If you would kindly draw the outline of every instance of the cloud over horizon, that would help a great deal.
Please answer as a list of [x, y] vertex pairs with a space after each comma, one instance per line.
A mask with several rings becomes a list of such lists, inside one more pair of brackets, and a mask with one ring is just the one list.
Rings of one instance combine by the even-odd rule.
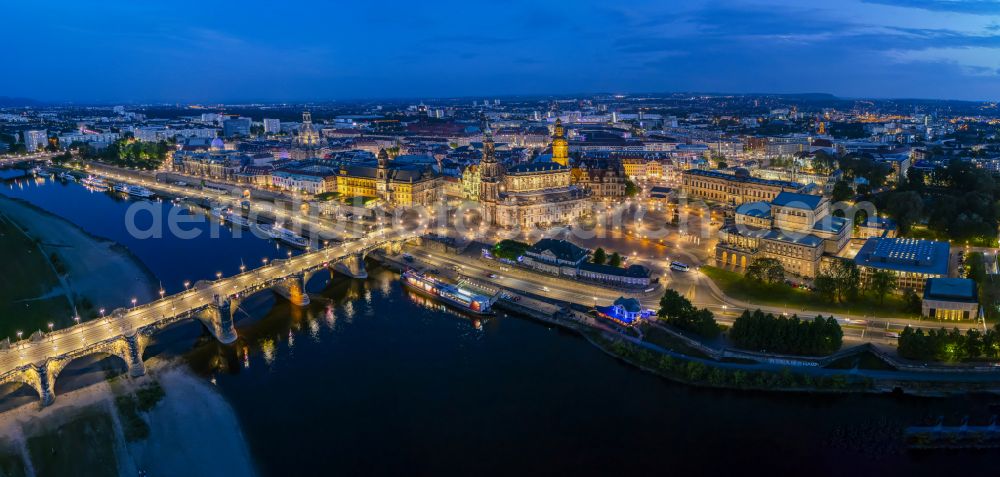
[[913, 97], [1000, 101], [1000, 1], [847, 0], [843, 1], [739, 0], [670, 2], [639, 0], [623, 4], [594, 0], [540, 3], [521, 0], [499, 3], [444, 1], [431, 4], [388, 0], [379, 4], [299, 2], [294, 9], [269, 2], [128, 2], [114, 0], [102, 3], [54, 1], [46, 5], [59, 15], [48, 14], [26, 1], [6, 6], [12, 21], [0, 34], [7, 45], [8, 74], [0, 77], [0, 90], [6, 95], [50, 100], [93, 101], [202, 101], [342, 99], [369, 97], [437, 97], [594, 92], [702, 91], [711, 92], [823, 92], [852, 97]]

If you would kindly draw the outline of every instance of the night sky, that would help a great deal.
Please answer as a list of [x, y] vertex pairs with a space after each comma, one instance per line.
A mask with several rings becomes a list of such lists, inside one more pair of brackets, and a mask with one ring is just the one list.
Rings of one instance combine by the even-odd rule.
[[0, 37], [4, 43], [0, 96], [26, 97], [44, 101], [119, 102], [166, 101], [190, 102], [464, 96], [489, 97], [511, 94], [566, 94], [604, 92], [826, 92], [847, 97], [912, 97], [1000, 101], [1000, 0], [932, 0], [588, 1], [415, 1], [331, 2], [309, 1], [58, 1], [4, 1]]

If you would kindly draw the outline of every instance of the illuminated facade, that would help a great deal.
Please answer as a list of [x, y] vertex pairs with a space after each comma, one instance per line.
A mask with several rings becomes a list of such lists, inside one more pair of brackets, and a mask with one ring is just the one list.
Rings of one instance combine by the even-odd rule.
[[697, 169], [693, 169], [682, 172], [682, 190], [688, 197], [730, 205], [739, 205], [747, 202], [764, 201], [770, 201], [783, 192], [797, 192], [802, 190], [804, 186], [794, 182], [761, 179], [750, 176], [746, 170], [738, 169], [732, 174], [722, 172]]
[[568, 142], [565, 137], [565, 131], [560, 119], [557, 119], [555, 123], [553, 136], [552, 137], [552, 162], [568, 167], [569, 163], [569, 149]]
[[553, 162], [521, 164], [506, 170], [495, 158], [495, 148], [491, 135], [488, 129], [483, 144], [483, 157], [479, 170], [479, 198], [485, 222], [494, 226], [525, 229], [559, 223], [568, 223], [586, 214], [590, 209], [589, 203], [590, 191], [572, 184], [570, 168], [556, 161], [557, 155], [554, 147]]
[[384, 205], [404, 207], [418, 205], [423, 206], [430, 205], [444, 197], [444, 182], [429, 166], [416, 164], [395, 165], [389, 159], [385, 149], [379, 151], [376, 166], [366, 165], [348, 165], [341, 168], [337, 178], [337, 190], [341, 198], [361, 197], [379, 199]]
[[783, 192], [770, 202], [753, 202], [740, 205], [735, 212], [735, 224], [720, 230], [720, 238], [715, 251], [716, 261], [721, 265], [743, 270], [757, 257], [778, 259], [787, 273], [811, 279], [819, 274], [822, 257], [836, 255], [844, 248], [850, 239], [849, 224], [846, 218], [831, 216], [829, 200], [821, 196]]
[[585, 160], [576, 164], [571, 170], [571, 183], [585, 189], [589, 190], [594, 199], [615, 198], [621, 198], [625, 196], [626, 182], [625, 174], [620, 164], [613, 161], [597, 160]]

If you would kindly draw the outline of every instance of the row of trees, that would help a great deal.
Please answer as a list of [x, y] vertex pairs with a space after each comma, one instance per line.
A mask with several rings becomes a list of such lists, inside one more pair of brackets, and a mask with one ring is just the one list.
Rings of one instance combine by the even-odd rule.
[[623, 260], [621, 256], [618, 252], [614, 252], [609, 256], [603, 248], [597, 248], [593, 253], [591, 259], [593, 263], [600, 265], [606, 264], [615, 267], [621, 266]]
[[735, 321], [729, 333], [729, 339], [737, 347], [750, 350], [765, 350], [778, 353], [802, 355], [827, 355], [839, 350], [842, 344], [843, 333], [839, 324], [832, 316], [825, 318], [818, 316], [812, 320], [801, 320], [795, 315], [788, 317], [765, 314], [759, 309], [752, 313], [747, 310]]
[[977, 329], [969, 329], [964, 335], [957, 328], [950, 331], [943, 328], [939, 330], [931, 330], [925, 333], [920, 329], [913, 329], [907, 326], [900, 335], [898, 342], [898, 352], [901, 357], [917, 360], [928, 361], [953, 361], [987, 359], [1000, 359], [1000, 333], [995, 327], [984, 332]]
[[78, 143], [72, 144], [69, 149], [76, 149], [80, 155], [86, 159], [95, 159], [118, 166], [146, 170], [154, 170], [160, 167], [166, 158], [170, 148], [169, 144], [165, 141], [153, 142], [137, 141], [131, 138], [125, 138], [114, 142], [104, 149], [99, 151], [86, 144]]
[[667, 289], [660, 301], [660, 307], [657, 313], [659, 319], [670, 325], [683, 330], [692, 332], [706, 338], [715, 338], [720, 332], [720, 328], [714, 318], [714, 314], [706, 308], [698, 309], [687, 299], [672, 289]]
[[624, 341], [608, 341], [600, 339], [605, 342], [606, 349], [626, 360], [657, 371], [663, 375], [686, 382], [718, 387], [724, 387], [742, 389], [830, 389], [834, 390], [853, 389], [869, 389], [873, 386], [871, 379], [863, 377], [853, 377], [849, 379], [845, 375], [822, 376], [813, 377], [808, 374], [793, 372], [787, 367], [778, 372], [731, 369], [714, 366], [698, 361], [676, 358], [669, 355], [660, 355], [649, 350]]

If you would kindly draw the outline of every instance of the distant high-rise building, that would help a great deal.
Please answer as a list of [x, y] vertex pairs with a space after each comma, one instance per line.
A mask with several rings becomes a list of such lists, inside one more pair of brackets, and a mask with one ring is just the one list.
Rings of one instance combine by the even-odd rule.
[[266, 134], [275, 134], [281, 132], [281, 124], [279, 119], [264, 118], [263, 121], [264, 130]]
[[48, 136], [46, 130], [28, 130], [24, 132], [24, 141], [27, 152], [33, 152], [39, 149], [44, 149], [48, 143]]
[[232, 118], [223, 121], [223, 132], [225, 137], [229, 138], [237, 136], [250, 136], [251, 120], [248, 118]]
[[201, 113], [201, 121], [205, 123], [217, 123], [221, 119], [221, 115], [217, 113]]

